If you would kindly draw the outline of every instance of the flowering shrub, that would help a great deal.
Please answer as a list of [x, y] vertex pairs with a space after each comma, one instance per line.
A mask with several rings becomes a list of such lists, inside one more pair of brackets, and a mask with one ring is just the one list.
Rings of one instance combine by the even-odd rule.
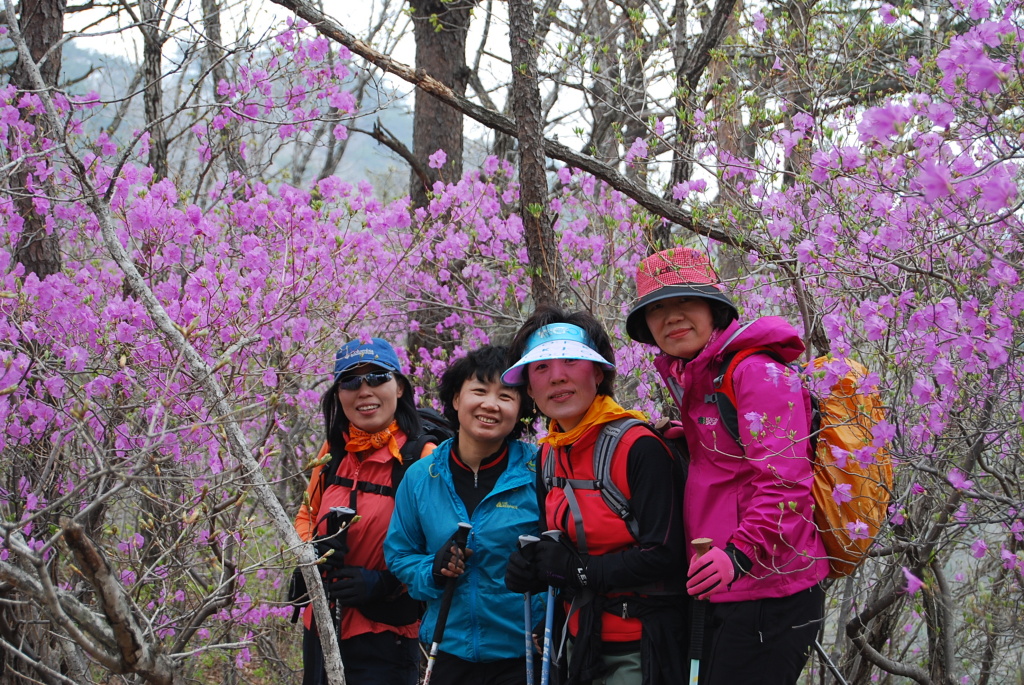
[[[506, 339], [530, 312], [530, 275], [513, 166], [493, 158], [453, 183], [438, 182], [426, 207], [379, 199], [370, 185], [328, 176], [308, 189], [218, 173], [213, 136], [228, 125], [301, 138], [325, 111], [352, 112], [356, 105], [345, 88], [348, 55], [297, 23], [279, 35], [275, 52], [252, 54], [234, 80], [217, 86], [228, 102], [194, 124], [188, 151], [214, 180], [158, 179], [140, 163], [146, 136], [125, 147], [104, 134], [89, 137], [83, 123], [104, 109], [94, 98], [52, 98], [67, 127], [60, 135], [106, 203], [118, 237], [162, 308], [214, 373], [233, 413], [222, 417], [177, 347], [162, 333], [102, 242], [100, 216], [73, 164], [36, 129], [45, 104], [39, 95], [0, 90], [0, 133], [9, 143], [9, 158], [28, 168], [35, 207], [61, 239], [64, 270], [41, 281], [0, 251], [0, 508], [5, 522], [0, 577], [19, 586], [32, 603], [17, 610], [35, 620], [52, 592], [78, 593], [87, 585], [62, 534], [69, 519], [84, 526], [145, 623], [146, 638], [168, 655], [223, 648], [244, 668], [260, 633], [282, 616], [280, 580], [295, 562], [254, 499], [252, 474], [227, 446], [225, 424], [236, 422], [287, 511], [294, 512], [321, 435], [316, 402], [327, 385], [334, 349], [348, 339], [378, 334], [396, 343], [423, 404], [449, 360], [483, 343]], [[856, 582], [833, 594], [835, 623], [865, 611], [901, 626], [913, 614], [956, 639], [966, 662], [984, 636], [969, 617], [982, 600], [1008, 637], [1016, 629], [1001, 603], [1019, 595], [1022, 580], [1020, 459], [1023, 403], [1020, 176], [1022, 35], [1013, 22], [972, 4], [970, 23], [939, 52], [908, 57], [904, 70], [917, 88], [862, 109], [794, 113], [770, 132], [773, 150], [809, 160], [785, 185], [771, 157], [743, 158], [716, 147], [714, 112], [695, 115], [702, 161], [743, 196], [735, 202], [704, 203], [707, 180], [686, 181], [671, 190], [703, 221], [737, 228], [738, 246], [709, 245], [745, 318], [782, 312], [834, 355], [864, 360], [890, 408], [875, 437], [888, 442], [899, 467], [890, 528]], [[628, 341], [623, 328], [636, 266], [650, 248], [647, 228], [659, 220], [595, 177], [562, 166], [550, 205], [565, 267], [567, 305], [595, 311], [616, 340], [620, 400], [656, 415], [672, 412], [644, 348]], [[931, 664], [942, 647], [910, 631], [856, 646], [863, 653], [923, 647]], [[11, 193], [0, 193], [0, 239], [15, 246], [24, 227]], [[629, 162], [642, 163], [657, 145], [641, 138], [631, 142]], [[948, 616], [924, 599], [935, 591], [964, 612]], [[836, 361], [821, 373], [819, 393], [846, 370]], [[51, 568], [30, 583], [19, 568], [37, 562]], [[755, 34], [771, 36], [769, 19], [757, 13]], [[898, 22], [897, 8], [885, 5], [879, 21]]]

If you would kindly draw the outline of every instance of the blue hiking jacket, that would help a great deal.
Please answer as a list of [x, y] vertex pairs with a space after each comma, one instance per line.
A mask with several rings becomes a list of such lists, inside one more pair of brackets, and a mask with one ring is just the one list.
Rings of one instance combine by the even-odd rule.
[[[444, 586], [436, 584], [432, 575], [434, 555], [455, 532], [460, 521], [472, 523], [467, 547], [474, 552], [467, 560], [465, 573], [459, 577], [440, 650], [469, 662], [486, 662], [509, 658], [523, 658], [525, 654], [524, 595], [509, 592], [504, 583], [507, 560], [517, 546], [520, 534], [537, 534], [539, 514], [536, 492], [536, 447], [519, 441], [510, 441], [507, 467], [491, 491], [475, 509], [471, 519], [454, 488], [449, 462], [452, 440], [440, 444], [433, 453], [410, 466], [396, 493], [395, 508], [384, 544], [384, 552], [388, 569], [407, 586], [411, 596], [427, 603], [427, 611], [421, 622], [420, 640], [430, 646]], [[534, 625], [544, 619], [542, 599], [539, 595], [532, 601], [532, 621]]]

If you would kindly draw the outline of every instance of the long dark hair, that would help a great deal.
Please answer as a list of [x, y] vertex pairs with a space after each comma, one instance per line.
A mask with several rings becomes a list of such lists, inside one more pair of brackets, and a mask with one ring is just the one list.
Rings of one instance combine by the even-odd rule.
[[[594, 349], [614, 367], [615, 360], [613, 347], [610, 338], [598, 320], [591, 313], [581, 310], [569, 314], [556, 306], [542, 305], [530, 316], [515, 335], [509, 347], [509, 355], [506, 362], [509, 367], [517, 363], [524, 354], [527, 340], [535, 331], [550, 324], [561, 323], [573, 324], [583, 329], [589, 338]], [[613, 368], [600, 367], [605, 377], [597, 388], [598, 394], [614, 397], [614, 383], [616, 372]]]
[[[349, 420], [345, 415], [338, 398], [338, 387], [339, 377], [323, 395], [321, 399], [321, 409], [323, 414], [326, 440], [333, 447], [343, 448], [346, 442], [344, 435], [349, 429]], [[423, 431], [416, 407], [413, 389], [408, 379], [400, 373], [392, 372], [395, 379], [403, 390], [402, 395], [398, 398], [395, 417], [399, 427], [409, 440], [415, 438]]]
[[[485, 383], [497, 382], [507, 367], [508, 347], [488, 344], [471, 352], [450, 365], [441, 376], [438, 389], [438, 396], [442, 403], [444, 416], [455, 426], [459, 426], [458, 413], [454, 407], [454, 398], [461, 390], [464, 383], [474, 378]], [[516, 423], [507, 437], [511, 439], [517, 439], [532, 428], [532, 420], [536, 414], [536, 409], [532, 400], [522, 388], [511, 387], [520, 398], [520, 405]]]

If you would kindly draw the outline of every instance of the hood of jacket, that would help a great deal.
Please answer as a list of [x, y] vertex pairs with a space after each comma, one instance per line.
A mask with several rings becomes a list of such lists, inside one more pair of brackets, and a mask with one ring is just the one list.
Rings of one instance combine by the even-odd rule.
[[771, 349], [778, 357], [787, 362], [797, 361], [806, 348], [798, 332], [786, 319], [776, 316], [766, 316], [744, 324], [734, 320], [726, 329], [716, 331], [714, 336], [696, 358], [690, 361], [662, 353], [655, 358], [655, 367], [663, 377], [681, 375], [682, 367], [691, 363], [701, 366], [718, 365], [726, 354], [755, 346], [762, 346]]

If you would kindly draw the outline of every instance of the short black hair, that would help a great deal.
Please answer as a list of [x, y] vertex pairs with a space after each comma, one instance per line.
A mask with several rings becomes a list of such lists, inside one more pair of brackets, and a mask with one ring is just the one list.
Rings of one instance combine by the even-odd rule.
[[[454, 398], [461, 390], [465, 382], [474, 378], [485, 383], [500, 381], [501, 375], [507, 367], [508, 347], [499, 345], [486, 345], [471, 352], [449, 365], [440, 378], [438, 393], [442, 406], [444, 415], [455, 427], [459, 426], [458, 413], [454, 407]], [[532, 400], [525, 391], [517, 387], [507, 386], [520, 397], [520, 405], [516, 423], [507, 439], [517, 439], [532, 428], [532, 424], [536, 414], [536, 409]]]
[[[349, 429], [350, 423], [341, 406], [338, 394], [339, 377], [321, 397], [321, 406], [325, 429], [325, 437], [331, 448], [344, 449], [345, 441], [344, 435]], [[414, 392], [410, 382], [404, 375], [392, 371], [395, 381], [402, 387], [403, 391], [397, 402], [395, 417], [399, 427], [409, 440], [417, 438], [422, 432], [422, 426], [416, 406]], [[381, 367], [380, 371], [391, 371]]]
[[[542, 305], [526, 320], [514, 337], [509, 347], [507, 366], [510, 367], [519, 361], [524, 354], [527, 340], [534, 332], [547, 325], [558, 323], [568, 323], [582, 328], [590, 340], [594, 348], [613, 368], [600, 367], [605, 377], [597, 388], [598, 394], [614, 397], [615, 363], [614, 350], [609, 336], [599, 321], [589, 312], [581, 310], [569, 314], [556, 306]], [[528, 369], [523, 371], [528, 374]]]

